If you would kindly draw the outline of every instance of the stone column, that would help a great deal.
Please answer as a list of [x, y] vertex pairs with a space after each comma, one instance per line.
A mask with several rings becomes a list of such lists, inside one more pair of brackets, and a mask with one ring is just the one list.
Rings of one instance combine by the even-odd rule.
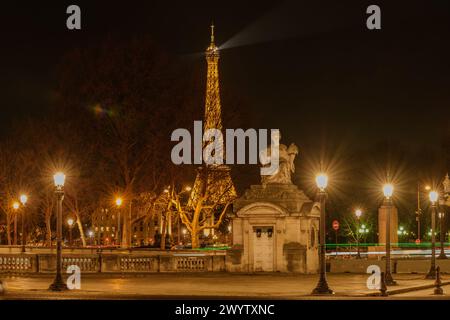
[[[382, 205], [378, 210], [378, 241], [379, 245], [385, 244], [386, 240], [386, 221], [388, 206]], [[390, 215], [391, 215], [390, 228], [390, 238], [391, 244], [398, 243], [398, 233], [397, 235], [398, 227], [398, 211], [396, 207], [392, 205]]]

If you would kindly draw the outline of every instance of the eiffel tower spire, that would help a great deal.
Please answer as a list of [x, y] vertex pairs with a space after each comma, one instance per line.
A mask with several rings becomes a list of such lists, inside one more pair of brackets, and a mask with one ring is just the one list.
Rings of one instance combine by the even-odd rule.
[[204, 131], [211, 129], [215, 129], [222, 130], [221, 111], [221, 106], [219, 86], [219, 75], [218, 68], [219, 54], [219, 50], [216, 46], [214, 40], [214, 26], [212, 23], [211, 28], [211, 41], [206, 51], [207, 69], [207, 82], [206, 91], [205, 110]]
[[[190, 196], [189, 205], [193, 206], [201, 195], [208, 195], [208, 202], [223, 204], [235, 198], [236, 196], [236, 191], [230, 175], [230, 168], [225, 165], [205, 165], [199, 167], [193, 189]], [[204, 132], [209, 129], [215, 129], [222, 130], [221, 107], [219, 84], [219, 74], [218, 70], [219, 50], [215, 44], [214, 25], [211, 25], [211, 40], [210, 44], [206, 50], [207, 72], [204, 124], [203, 127]]]

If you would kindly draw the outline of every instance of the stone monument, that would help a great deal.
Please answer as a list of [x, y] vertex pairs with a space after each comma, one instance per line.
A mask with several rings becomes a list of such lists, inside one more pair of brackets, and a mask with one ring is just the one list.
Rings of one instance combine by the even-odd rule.
[[294, 159], [298, 152], [298, 148], [292, 143], [289, 147], [279, 144], [279, 170], [271, 176], [262, 176], [261, 185], [253, 185], [245, 192], [243, 196], [234, 201], [232, 218], [233, 238], [233, 246], [229, 253], [228, 270], [238, 272], [283, 272], [316, 273], [318, 269], [318, 236], [320, 212], [320, 204], [311, 200], [297, 186], [292, 183], [291, 175], [294, 171]]

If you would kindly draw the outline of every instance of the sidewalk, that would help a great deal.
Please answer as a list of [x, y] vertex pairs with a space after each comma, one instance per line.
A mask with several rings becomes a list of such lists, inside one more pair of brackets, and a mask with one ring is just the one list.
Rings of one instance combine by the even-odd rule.
[[[97, 275], [89, 274], [81, 276], [81, 290], [73, 290], [66, 292], [49, 292], [47, 288], [54, 278], [52, 276], [16, 277], [2, 277], [6, 290], [6, 294], [0, 297], [4, 299], [181, 299], [212, 299], [216, 298], [233, 299], [255, 298], [260, 299], [304, 299], [312, 298], [311, 293], [318, 280], [318, 275], [258, 274], [203, 273], [193, 274], [175, 274], [154, 274], [122, 276], [118, 275]], [[379, 291], [367, 289], [366, 284], [369, 274], [328, 274], [329, 286], [335, 291], [334, 298], [352, 298], [365, 297], [377, 295]], [[395, 293], [403, 293], [426, 286], [431, 287], [435, 281], [423, 279], [424, 275], [403, 275], [393, 275], [399, 285], [388, 287], [388, 292]], [[441, 280], [446, 284], [450, 284], [449, 278], [445, 277]], [[427, 290], [432, 293], [432, 288]]]

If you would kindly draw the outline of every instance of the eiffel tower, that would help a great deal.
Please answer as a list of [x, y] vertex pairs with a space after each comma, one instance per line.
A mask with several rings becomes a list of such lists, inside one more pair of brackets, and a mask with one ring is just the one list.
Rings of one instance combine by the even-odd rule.
[[[188, 206], [192, 207], [195, 206], [200, 197], [207, 196], [207, 204], [213, 204], [222, 205], [236, 198], [236, 191], [230, 173], [230, 169], [227, 165], [209, 164], [204, 164], [198, 168], [195, 182], [189, 200]], [[205, 102], [205, 113], [203, 127], [203, 132], [209, 129], [213, 129], [222, 130], [221, 107], [219, 84], [219, 74], [218, 70], [219, 50], [214, 41], [214, 25], [211, 25], [211, 40], [210, 44], [206, 50], [207, 72], [206, 97]]]

